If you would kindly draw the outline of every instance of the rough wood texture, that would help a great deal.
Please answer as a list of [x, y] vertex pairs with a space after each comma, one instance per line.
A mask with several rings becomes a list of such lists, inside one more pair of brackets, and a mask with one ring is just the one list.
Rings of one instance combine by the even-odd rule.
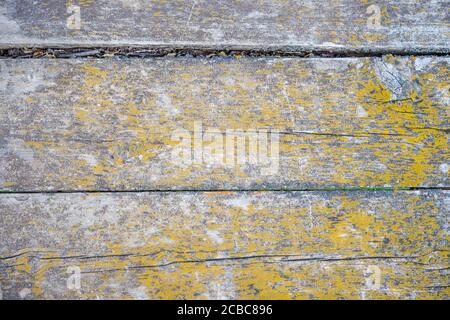
[[[280, 0], [211, 1], [207, 0], [175, 1], [149, 0], [70, 0], [66, 1], [54, 0], [30, 1], [0, 0], [0, 47], [45, 46], [109, 46], [113, 45], [214, 47], [243, 48], [282, 48], [286, 49], [346, 51], [350, 50], [367, 51], [406, 51], [447, 52], [450, 39], [448, 0], [430, 0], [426, 1], [408, 0], [387, 1], [349, 0], [306, 1]], [[79, 30], [77, 12], [73, 5], [79, 6]]]
[[[220, 190], [227, 189], [276, 189], [388, 187], [448, 187], [450, 155], [448, 146], [449, 114], [449, 57], [399, 57], [387, 56], [383, 58], [309, 59], [288, 58], [196, 59], [95, 60], [0, 60], [0, 188], [13, 191], [74, 190], [156, 190], [179, 189]], [[278, 170], [268, 175], [261, 174], [264, 165], [247, 163], [231, 167], [205, 161], [188, 165], [178, 163], [172, 154], [180, 143], [173, 135], [178, 129], [193, 130], [195, 121], [203, 123], [203, 130], [209, 130], [225, 142], [223, 135], [228, 128], [243, 131], [265, 128], [280, 131]]]
[[[449, 1], [289, 0], [174, 1], [158, 0], [0, 0], [0, 47], [3, 58], [0, 62], [0, 299], [173, 299], [450, 299], [449, 169], [450, 93], [449, 45], [450, 41]], [[44, 54], [24, 47], [44, 47], [47, 57], [56, 51], [52, 48], [107, 47], [101, 59], [12, 60], [3, 53]], [[201, 58], [111, 59], [116, 46], [124, 52], [141, 47], [167, 52], [204, 50]], [[279, 57], [221, 57], [217, 50], [248, 49], [248, 56], [281, 50]], [[354, 58], [280, 58], [291, 53], [297, 55], [310, 53]], [[363, 58], [390, 52], [410, 55]], [[214, 52], [214, 58], [206, 58], [206, 52]], [[82, 56], [98, 51], [88, 49]], [[428, 56], [413, 57], [417, 52]]]
[[[329, 191], [323, 192], [206, 192], [67, 194], [0, 194], [0, 278], [4, 298], [185, 298], [203, 299], [208, 298], [389, 298], [450, 299], [449, 283], [448, 212], [450, 198], [448, 191], [373, 191], [345, 192]], [[69, 266], [81, 268], [81, 288], [78, 292], [66, 288]], [[367, 287], [373, 270], [379, 270], [379, 288]]]

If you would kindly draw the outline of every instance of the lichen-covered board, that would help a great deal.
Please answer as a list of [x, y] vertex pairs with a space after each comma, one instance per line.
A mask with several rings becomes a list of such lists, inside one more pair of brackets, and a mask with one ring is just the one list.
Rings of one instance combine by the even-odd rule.
[[[315, 299], [332, 298], [450, 299], [449, 278], [449, 246], [448, 211], [450, 198], [448, 191], [374, 191], [266, 192], [183, 192], [59, 194], [0, 194], [0, 281], [4, 299], [17, 298], [143, 298], [234, 299], [275, 298]], [[78, 288], [70, 285], [73, 276], [79, 276]]]
[[148, 0], [39, 0], [0, 0], [0, 47], [61, 46], [66, 47], [87, 46], [139, 46], [243, 48], [257, 49], [280, 48], [287, 50], [331, 50], [335, 52], [366, 51], [448, 52], [450, 39], [448, 0], [430, 0], [426, 1], [408, 0], [387, 1], [353, 0], [300, 1], [290, 0], [226, 0], [220, 1], [200, 0], [178, 1]]
[[[449, 187], [449, 147], [449, 58], [432, 56], [418, 57], [386, 56], [382, 58], [301, 59], [297, 58], [180, 58], [104, 60], [17, 60], [0, 60], [0, 188], [8, 191], [79, 190], [183, 190], [376, 188]], [[266, 162], [250, 158], [265, 148], [251, 149], [249, 140], [228, 140], [228, 130], [234, 130], [235, 135], [247, 138], [252, 131], [277, 133], [268, 139]], [[245, 146], [243, 158], [234, 148], [229, 152], [228, 145], [235, 147]]]

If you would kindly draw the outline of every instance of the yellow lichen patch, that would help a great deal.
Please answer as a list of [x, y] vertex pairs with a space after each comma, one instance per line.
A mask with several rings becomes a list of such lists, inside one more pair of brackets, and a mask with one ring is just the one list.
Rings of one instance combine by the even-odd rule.
[[[392, 101], [391, 92], [380, 81], [373, 70], [366, 69], [361, 71], [369, 75], [367, 81], [361, 84], [356, 96], [361, 104], [367, 112], [369, 117], [377, 121], [380, 125], [385, 124], [385, 130], [379, 130], [380, 134], [395, 134], [404, 136], [403, 141], [391, 149], [396, 152], [402, 152], [407, 160], [403, 163], [404, 168], [398, 176], [393, 176], [387, 169], [385, 174], [377, 175], [377, 179], [387, 185], [396, 184], [400, 187], [413, 187], [423, 185], [429, 176], [434, 174], [437, 168], [430, 159], [438, 156], [450, 159], [448, 152], [448, 140], [445, 132], [427, 126], [425, 121], [437, 121], [439, 109], [434, 107], [430, 95], [433, 91], [433, 87], [440, 84], [436, 80], [442, 76], [438, 74], [428, 75], [420, 74], [419, 88], [408, 92], [408, 97], [398, 101]], [[384, 162], [388, 169], [397, 166], [389, 161], [389, 156], [383, 148], [374, 153]], [[393, 57], [387, 57], [387, 63], [395, 64], [397, 60]], [[420, 112], [425, 114], [427, 118], [419, 117]], [[440, 72], [448, 74], [448, 69], [441, 70]], [[367, 180], [374, 178], [366, 175]], [[440, 83], [441, 87], [449, 85]]]
[[2, 186], [7, 188], [15, 186], [16, 183], [14, 182], [5, 182], [2, 184], [4, 185]]

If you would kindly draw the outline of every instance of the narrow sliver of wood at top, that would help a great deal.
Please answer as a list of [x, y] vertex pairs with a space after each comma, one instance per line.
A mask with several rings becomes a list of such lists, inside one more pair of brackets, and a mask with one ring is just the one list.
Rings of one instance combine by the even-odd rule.
[[30, 1], [3, 0], [0, 5], [0, 47], [42, 47], [57, 46], [61, 47], [98, 46], [155, 46], [233, 48], [261, 49], [274, 48], [285, 50], [321, 50], [337, 52], [355, 51], [378, 52], [415, 52], [436, 53], [449, 51], [448, 0], [423, 1], [409, 0], [385, 1], [352, 0], [300, 1], [289, 0], [277, 1], [219, 1], [197, 0], [186, 1], [138, 0], [120, 0], [116, 1], [102, 0], [72, 0], [66, 1], [52, 0]]

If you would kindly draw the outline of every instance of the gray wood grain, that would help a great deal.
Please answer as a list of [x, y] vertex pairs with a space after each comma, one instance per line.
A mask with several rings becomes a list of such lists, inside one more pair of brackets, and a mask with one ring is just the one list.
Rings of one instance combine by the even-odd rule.
[[[336, 52], [357, 51], [380, 51], [449, 52], [449, 0], [419, 1], [415, 0], [379, 1], [356, 0], [298, 1], [290, 0], [264, 1], [219, 1], [197, 0], [188, 1], [134, 0], [79, 0], [60, 1], [56, 0], [33, 1], [29, 0], [0, 0], [0, 47], [46, 46], [160, 46], [256, 49], [279, 48], [286, 50], [328, 50]], [[74, 4], [80, 11], [80, 26], [76, 25]]]
[[[199, 59], [93, 60], [0, 60], [0, 188], [13, 191], [72, 190], [136, 190], [199, 189], [203, 190], [244, 189], [310, 189], [380, 187], [406, 188], [413, 187], [448, 187], [450, 155], [448, 145], [449, 115], [449, 59], [445, 57], [387, 57], [381, 58], [313, 59], [285, 58]], [[255, 154], [248, 141], [236, 145], [244, 145], [246, 157], [242, 163], [228, 162], [225, 136], [228, 129], [236, 130], [238, 136], [265, 129], [279, 133], [278, 157], [254, 163], [248, 157]], [[207, 134], [220, 140], [221, 163], [212, 163]], [[194, 144], [196, 123], [202, 126], [199, 148]], [[183, 158], [176, 153], [182, 141], [189, 141]], [[178, 139], [178, 130], [185, 130], [189, 140]], [[200, 159], [197, 163], [193, 149], [200, 150]], [[188, 163], [181, 161], [186, 154], [193, 161]]]
[[[450, 197], [448, 191], [415, 191], [385, 192], [378, 191], [334, 192], [183, 192], [60, 194], [0, 194], [0, 283], [4, 298], [88, 299], [105, 298], [165, 299], [169, 298], [186, 299], [277, 299], [448, 299], [449, 241], [448, 215]], [[81, 272], [80, 286], [78, 290], [70, 286], [74, 269]]]

